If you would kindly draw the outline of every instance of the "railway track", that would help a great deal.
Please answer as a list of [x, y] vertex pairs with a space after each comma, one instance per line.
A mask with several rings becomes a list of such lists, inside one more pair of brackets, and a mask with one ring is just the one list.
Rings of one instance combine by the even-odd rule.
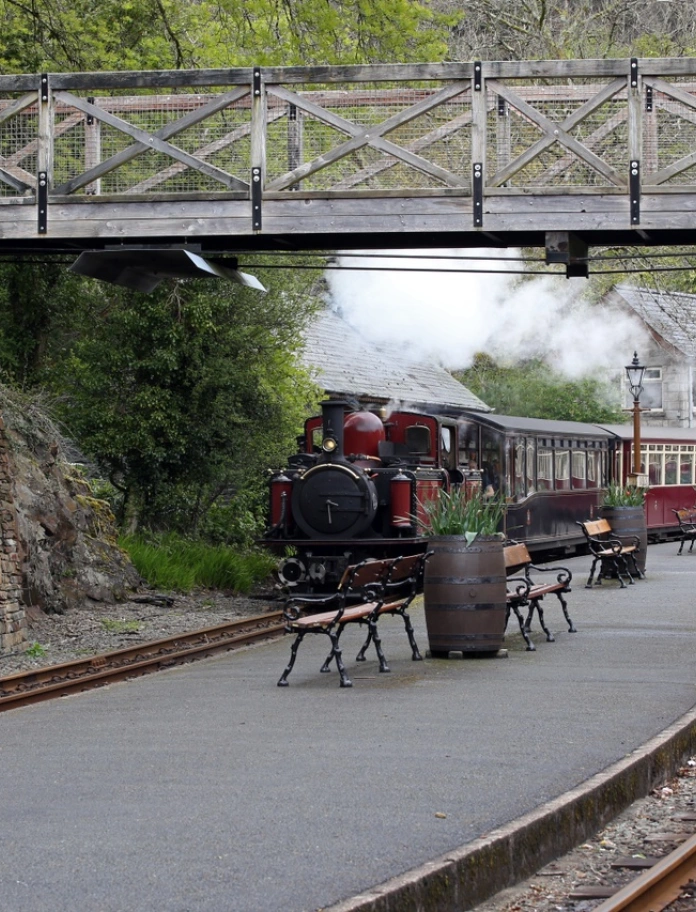
[[[692, 836], [665, 857], [657, 861], [646, 871], [594, 908], [593, 912], [661, 912], [667, 910], [683, 896], [685, 890], [696, 878], [696, 836]], [[678, 905], [679, 909], [693, 909], [696, 905], [696, 899], [690, 890], [689, 906]]]
[[34, 703], [80, 692], [115, 682], [144, 675], [191, 661], [277, 637], [284, 632], [281, 610], [182, 634], [62, 664], [35, 669], [0, 678], [0, 712]]

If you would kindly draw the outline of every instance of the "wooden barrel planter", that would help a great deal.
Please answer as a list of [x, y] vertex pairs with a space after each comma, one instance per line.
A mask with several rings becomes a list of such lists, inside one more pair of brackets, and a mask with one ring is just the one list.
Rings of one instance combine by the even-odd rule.
[[478, 538], [468, 547], [463, 536], [438, 536], [429, 540], [429, 548], [433, 553], [426, 565], [424, 581], [424, 609], [430, 652], [433, 657], [446, 658], [450, 652], [460, 652], [465, 655], [494, 654], [503, 646], [506, 615], [506, 576], [502, 539], [496, 536]]
[[641, 572], [645, 573], [647, 549], [647, 524], [644, 506], [601, 506], [599, 512], [600, 517], [608, 521], [612, 529], [612, 533], [623, 544], [632, 544], [637, 535], [640, 549], [636, 556], [636, 562]]

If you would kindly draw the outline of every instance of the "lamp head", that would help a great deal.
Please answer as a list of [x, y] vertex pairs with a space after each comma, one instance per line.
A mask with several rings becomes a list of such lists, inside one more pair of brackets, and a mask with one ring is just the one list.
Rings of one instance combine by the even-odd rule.
[[643, 390], [643, 378], [645, 373], [646, 367], [639, 362], [637, 352], [634, 351], [634, 356], [631, 364], [625, 367], [626, 372], [631, 393], [635, 401], [639, 400], [641, 394]]

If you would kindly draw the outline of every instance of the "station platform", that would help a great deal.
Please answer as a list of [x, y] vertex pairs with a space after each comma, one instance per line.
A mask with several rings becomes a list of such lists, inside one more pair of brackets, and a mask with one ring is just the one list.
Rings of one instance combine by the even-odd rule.
[[[392, 673], [379, 675], [376, 660], [357, 666], [353, 660], [365, 631], [349, 629], [341, 640], [353, 688], [339, 689], [337, 673], [318, 674], [329, 644], [325, 636], [305, 639], [286, 689], [275, 685], [289, 657], [291, 637], [83, 694], [7, 712], [0, 716], [1, 813], [0, 890], [2, 912], [312, 912], [466, 909], [581, 840], [666, 775], [696, 746], [696, 553], [677, 556], [678, 543], [649, 547], [646, 579], [622, 591], [614, 581], [586, 590], [589, 556], [560, 561], [574, 572], [568, 605], [578, 633], [569, 633], [556, 598], [547, 599], [545, 617], [557, 640], [548, 644], [535, 619], [532, 634], [537, 650], [529, 653], [512, 617], [506, 641], [507, 657], [412, 661], [400, 618], [385, 619], [381, 635]], [[421, 651], [428, 649], [423, 610], [417, 601], [411, 613]]]

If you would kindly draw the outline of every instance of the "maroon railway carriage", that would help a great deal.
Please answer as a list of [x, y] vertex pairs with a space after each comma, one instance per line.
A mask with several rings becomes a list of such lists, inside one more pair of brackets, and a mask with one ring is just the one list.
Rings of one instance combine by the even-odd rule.
[[[646, 477], [648, 485], [646, 496], [646, 517], [648, 533], [651, 540], [662, 540], [678, 532], [678, 523], [673, 510], [692, 510], [696, 504], [696, 428], [652, 427], [643, 426], [641, 430], [641, 471]], [[602, 425], [616, 436], [612, 476], [625, 482], [633, 469], [633, 425]]]

